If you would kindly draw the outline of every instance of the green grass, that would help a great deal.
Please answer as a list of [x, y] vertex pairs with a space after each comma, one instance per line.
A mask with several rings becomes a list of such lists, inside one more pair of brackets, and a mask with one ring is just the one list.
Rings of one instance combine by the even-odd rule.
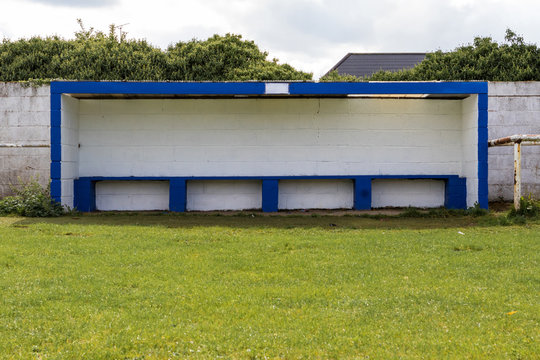
[[540, 358], [540, 225], [534, 222], [526, 226], [489, 226], [490, 219], [465, 217], [435, 218], [376, 218], [316, 216], [292, 216], [288, 217], [131, 214], [114, 214], [46, 219], [0, 218], [0, 357], [19, 359], [137, 359], [198, 358], [450, 358], [523, 359]]

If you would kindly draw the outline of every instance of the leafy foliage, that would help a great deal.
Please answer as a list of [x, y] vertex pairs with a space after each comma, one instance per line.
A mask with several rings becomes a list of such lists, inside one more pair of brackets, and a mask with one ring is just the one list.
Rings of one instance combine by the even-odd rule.
[[475, 217], [484, 216], [489, 214], [489, 211], [486, 209], [482, 208], [478, 202], [476, 202], [475, 201], [474, 206], [468, 208], [466, 212], [469, 215], [473, 217]]
[[218, 81], [241, 80], [311, 80], [312, 74], [296, 70], [288, 64], [279, 64], [277, 59], [267, 60], [268, 53], [261, 51], [253, 41], [244, 41], [240, 35], [228, 34], [224, 36], [216, 35], [206, 40], [193, 40], [186, 42], [179, 42], [164, 51], [151, 45], [145, 40], [129, 39], [119, 26], [111, 25], [108, 33], [85, 28], [81, 20], [78, 20], [81, 30], [75, 33], [75, 39], [68, 40], [55, 36], [43, 38], [36, 37], [14, 41], [4, 39], [0, 45], [0, 81], [16, 81], [32, 79], [112, 80], [135, 80]]
[[34, 179], [27, 183], [20, 183], [18, 187], [12, 187], [15, 195], [6, 197], [0, 200], [0, 215], [6, 215], [11, 214], [30, 217], [51, 217], [60, 216], [65, 213], [62, 205], [52, 199], [50, 195], [50, 187], [44, 188]]
[[423, 61], [414, 68], [396, 72], [380, 71], [367, 78], [357, 78], [349, 75], [341, 76], [334, 71], [320, 80], [327, 81], [418, 81], [443, 80], [462, 80], [513, 81], [527, 81], [540, 80], [540, 48], [535, 44], [526, 44], [523, 38], [511, 30], [506, 29], [505, 43], [499, 44], [490, 37], [475, 37], [473, 44], [457, 47], [454, 51], [448, 52], [437, 51], [432, 53], [428, 53]]
[[339, 74], [337, 70], [333, 70], [328, 73], [322, 77], [321, 77], [319, 81], [324, 82], [355, 82], [368, 81], [367, 77], [366, 79], [365, 79], [361, 77], [357, 77], [353, 75], [347, 74]]
[[520, 199], [520, 204], [519, 209], [512, 208], [507, 216], [510, 218], [522, 217], [527, 218], [537, 219], [540, 213], [540, 203], [534, 199], [530, 194], [528, 198], [522, 197]]

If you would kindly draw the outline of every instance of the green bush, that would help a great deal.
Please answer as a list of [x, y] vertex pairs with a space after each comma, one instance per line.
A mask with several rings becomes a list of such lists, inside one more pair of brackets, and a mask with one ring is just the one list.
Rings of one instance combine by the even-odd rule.
[[427, 54], [425, 59], [413, 68], [396, 71], [385, 71], [381, 70], [368, 77], [359, 78], [349, 75], [341, 75], [334, 71], [322, 77], [320, 81], [343, 81], [347, 82], [362, 81], [425, 81], [442, 80], [446, 81], [459, 80], [469, 81], [474, 80], [497, 81], [540, 81], [540, 47], [534, 43], [526, 43], [523, 37], [518, 35], [513, 31], [507, 28], [504, 43], [499, 43], [490, 37], [475, 37], [472, 44], [462, 45], [449, 52], [444, 52], [440, 50]]
[[0, 81], [24, 81], [30, 79], [41, 81], [48, 79], [92, 80], [218, 81], [271, 80], [312, 80], [312, 74], [297, 70], [290, 65], [278, 63], [277, 59], [270, 60], [267, 52], [263, 51], [252, 41], [246, 40], [236, 34], [215, 35], [205, 40], [180, 41], [164, 49], [152, 45], [143, 39], [129, 39], [119, 26], [111, 25], [108, 33], [84, 28], [82, 21], [78, 20], [81, 29], [75, 33], [75, 39], [64, 39], [57, 36], [37, 37], [16, 40], [0, 39]]
[[6, 197], [0, 201], [0, 215], [6, 215], [11, 214], [29, 217], [52, 217], [64, 215], [64, 209], [61, 204], [52, 199], [50, 193], [50, 186], [44, 188], [38, 183], [36, 179], [32, 179], [27, 183], [19, 182], [18, 186], [11, 188], [15, 195]]

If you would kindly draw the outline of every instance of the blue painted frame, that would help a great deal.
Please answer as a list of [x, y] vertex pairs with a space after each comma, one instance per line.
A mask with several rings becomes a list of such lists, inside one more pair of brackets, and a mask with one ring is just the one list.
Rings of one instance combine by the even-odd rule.
[[[61, 163], [62, 157], [61, 134], [61, 94], [108, 94], [165, 95], [223, 96], [238, 95], [265, 96], [265, 82], [132, 82], [110, 81], [99, 82], [89, 81], [52, 81], [50, 89], [51, 129], [51, 195], [55, 201], [61, 201]], [[488, 116], [487, 110], [488, 90], [487, 82], [404, 82], [396, 83], [388, 82], [366, 83], [331, 82], [326, 83], [306, 82], [289, 82], [289, 96], [327, 96], [376, 94], [478, 94], [478, 203], [483, 208], [488, 208], [488, 166], [487, 162]], [[269, 195], [267, 199], [274, 199], [273, 195], [277, 190], [277, 179], [264, 178], [263, 187]], [[185, 186], [181, 182], [183, 178], [173, 178], [181, 183], [171, 183], [175, 198], [184, 196]], [[369, 193], [355, 192], [355, 203], [360, 207], [365, 207]], [[355, 179], [356, 188], [367, 188], [367, 177], [343, 177]], [[267, 210], [277, 209], [277, 203], [269, 203]], [[339, 177], [295, 177], [299, 178], [341, 178]], [[438, 178], [431, 175], [429, 178]]]
[[326, 175], [324, 176], [260, 176], [235, 176], [211, 177], [207, 176], [199, 177], [91, 177], [82, 177], [74, 180], [74, 207], [83, 212], [96, 211], [95, 184], [100, 181], [169, 181], [169, 211], [182, 212], [186, 211], [187, 182], [201, 180], [258, 180], [262, 182], [262, 212], [278, 212], [279, 180], [312, 180], [345, 179], [354, 181], [354, 210], [371, 210], [372, 196], [372, 181], [376, 179], [432, 179], [445, 181], [445, 200], [444, 207], [452, 209], [466, 209], [466, 179], [455, 175], [370, 175], [348, 176], [338, 175], [334, 176]]

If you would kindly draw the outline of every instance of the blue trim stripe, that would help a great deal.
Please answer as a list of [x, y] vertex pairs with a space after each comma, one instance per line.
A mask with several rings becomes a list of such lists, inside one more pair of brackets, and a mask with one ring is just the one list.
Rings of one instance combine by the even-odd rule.
[[59, 202], [61, 202], [61, 180], [59, 179], [51, 179], [50, 192], [51, 190], [51, 197], [54, 201]]
[[51, 106], [50, 123], [51, 126], [50, 131], [50, 148], [51, 164], [50, 168], [51, 184], [51, 196], [55, 201], [60, 202], [61, 198], [61, 151], [61, 94], [55, 94], [52, 90], [53, 87], [51, 83], [50, 108]]
[[[120, 94], [205, 95], [264, 95], [267, 82], [131, 82], [53, 81], [51, 85], [51, 94], [73, 93], [78, 94]], [[363, 83], [333, 82], [322, 83], [312, 82], [290, 82], [289, 87], [289, 95], [336, 95], [359, 94], [466, 94], [487, 93], [487, 82], [400, 82], [396, 83], [390, 82], [373, 83], [367, 82]], [[60, 108], [51, 107], [52, 110], [60, 110]]]
[[57, 94], [67, 93], [86, 94], [147, 94], [178, 95], [261, 95], [265, 93], [265, 83], [259, 82], [223, 82], [219, 83], [215, 82], [95, 82], [85, 81], [77, 82], [62, 81], [58, 82], [51, 82], [51, 92]]
[[334, 179], [354, 179], [359, 178], [382, 179], [440, 179], [459, 178], [459, 175], [319, 175], [303, 175], [299, 176], [155, 176], [127, 176], [123, 177], [105, 176], [80, 177], [81, 180], [102, 181], [167, 181], [171, 179], [183, 179], [187, 181], [192, 180], [311, 180]]
[[290, 83], [290, 94], [305, 95], [309, 94], [311, 95], [368, 94], [470, 94], [487, 92], [487, 83], [483, 82], [411, 82], [389, 83], [388, 82], [378, 83], [361, 82], [355, 83], [340, 82], [334, 83]]
[[58, 161], [52, 161], [51, 164], [50, 175], [51, 179], [61, 179], [61, 163]]
[[50, 101], [51, 111], [61, 111], [61, 93], [60, 93], [53, 91], [54, 86], [55, 82], [51, 82], [50, 93]]

